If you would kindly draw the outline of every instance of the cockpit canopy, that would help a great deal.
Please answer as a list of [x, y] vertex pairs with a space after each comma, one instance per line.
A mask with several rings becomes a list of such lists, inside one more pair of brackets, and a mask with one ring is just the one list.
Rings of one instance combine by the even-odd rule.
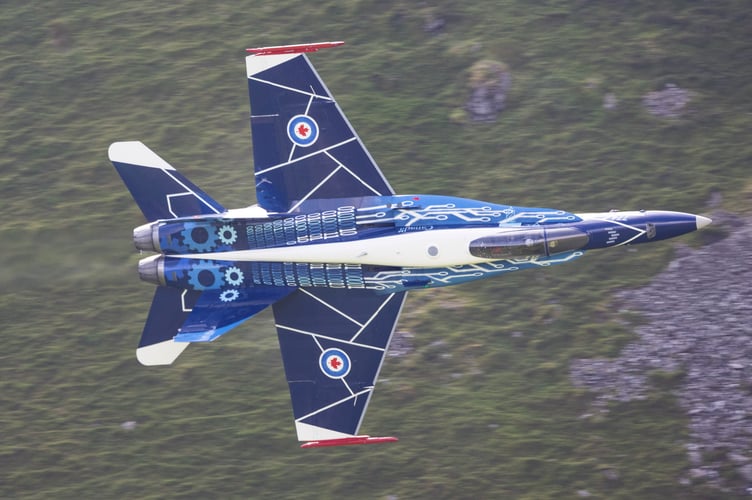
[[542, 257], [575, 250], [585, 247], [589, 241], [587, 233], [577, 228], [569, 226], [570, 227], [542, 227], [507, 230], [497, 235], [483, 237], [472, 241], [469, 246], [470, 253], [474, 256], [487, 259], [500, 259], [535, 257]]

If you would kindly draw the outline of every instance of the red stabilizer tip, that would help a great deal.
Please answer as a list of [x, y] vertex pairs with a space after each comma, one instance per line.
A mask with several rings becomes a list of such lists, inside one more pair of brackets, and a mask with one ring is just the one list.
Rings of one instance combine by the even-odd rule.
[[371, 437], [366, 435], [364, 436], [357, 436], [345, 438], [306, 442], [299, 447], [304, 448], [312, 448], [336, 446], [358, 445], [367, 444], [378, 444], [380, 443], [395, 442], [399, 439], [395, 437]]
[[324, 42], [307, 44], [303, 44], [280, 46], [263, 47], [257, 48], [249, 48], [245, 50], [248, 52], [257, 55], [287, 54], [313, 52], [326, 48], [336, 47], [344, 44], [344, 41], [336, 41], [334, 42]]

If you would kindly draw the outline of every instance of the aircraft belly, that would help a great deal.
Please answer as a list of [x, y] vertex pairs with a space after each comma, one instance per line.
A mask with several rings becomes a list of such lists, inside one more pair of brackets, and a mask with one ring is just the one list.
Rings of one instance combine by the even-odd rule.
[[112, 143], [107, 154], [149, 223], [133, 229], [135, 249], [153, 254], [138, 261], [139, 278], [157, 286], [137, 350], [137, 359], [144, 365], [170, 365], [190, 343], [212, 341], [266, 308], [272, 306], [298, 437], [304, 448], [392, 442], [397, 438], [358, 434], [408, 290], [454, 285], [532, 268], [562, 264], [581, 257], [587, 250], [653, 242], [692, 232], [709, 224], [710, 218], [681, 212], [641, 211], [573, 214], [562, 210], [494, 204], [476, 200], [434, 195], [396, 195], [305, 54], [344, 43], [336, 41], [248, 49], [247, 68], [257, 205], [229, 211], [139, 141]]
[[214, 259], [232, 261], [332, 263], [375, 265], [401, 267], [434, 267], [453, 266], [486, 262], [491, 260], [472, 256], [469, 251], [469, 243], [476, 238], [499, 233], [499, 228], [491, 228], [485, 227], [413, 232], [353, 241], [300, 245], [262, 249], [242, 250], [217, 253], [182, 255], [186, 258]]

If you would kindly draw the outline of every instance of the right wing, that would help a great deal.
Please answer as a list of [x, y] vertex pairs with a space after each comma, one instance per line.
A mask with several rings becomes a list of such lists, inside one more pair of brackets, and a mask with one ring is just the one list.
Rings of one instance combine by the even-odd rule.
[[275, 47], [247, 50], [254, 53], [246, 58], [251, 108], [251, 122], [255, 175], [258, 202], [265, 209], [276, 212], [291, 212], [308, 199], [339, 198], [394, 194], [394, 192], [304, 53], [341, 44], [341, 42], [297, 46]]
[[274, 304], [273, 308], [284, 365], [291, 396], [298, 439], [302, 441], [318, 441], [342, 444], [353, 444], [372, 393], [405, 297], [406, 292], [378, 295], [369, 290], [322, 288], [300, 288], [288, 297]]

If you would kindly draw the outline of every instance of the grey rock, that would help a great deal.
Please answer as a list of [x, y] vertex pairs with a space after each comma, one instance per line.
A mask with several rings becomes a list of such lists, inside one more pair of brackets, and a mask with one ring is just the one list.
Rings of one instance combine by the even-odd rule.
[[670, 83], [668, 83], [663, 90], [648, 93], [643, 96], [642, 103], [649, 113], [655, 116], [663, 118], [677, 118], [682, 116], [686, 111], [686, 107], [690, 100], [690, 92]]
[[470, 82], [471, 93], [466, 103], [465, 107], [471, 120], [477, 122], [492, 122], [496, 120], [499, 113], [504, 109], [508, 92], [511, 87], [512, 77], [505, 64], [498, 61], [483, 60], [477, 62], [470, 70]]
[[437, 33], [441, 31], [444, 27], [446, 23], [445, 19], [438, 17], [432, 16], [425, 21], [423, 28], [425, 32], [430, 33]]
[[[650, 388], [648, 375], [655, 370], [670, 373], [680, 371], [682, 377], [676, 380], [675, 395], [689, 417], [690, 442], [686, 446], [688, 461], [693, 465], [688, 477], [705, 480], [710, 484], [723, 489], [725, 480], [718, 474], [725, 463], [747, 467], [741, 475], [749, 474], [752, 483], [752, 463], [747, 458], [752, 451], [752, 358], [752, 268], [749, 264], [749, 250], [752, 246], [752, 224], [733, 214], [718, 212], [710, 215], [714, 220], [733, 228], [727, 237], [697, 250], [684, 246], [677, 253], [677, 258], [646, 287], [619, 293], [620, 308], [639, 313], [646, 322], [634, 330], [638, 339], [627, 345], [616, 359], [582, 359], [573, 361], [569, 367], [572, 384], [591, 390], [596, 394], [594, 409], [604, 408], [610, 401], [631, 401], [645, 398]], [[708, 461], [707, 457], [718, 457], [719, 451], [725, 458]]]
[[718, 209], [722, 206], [723, 198], [722, 193], [717, 191], [712, 192], [708, 201], [708, 206], [713, 209]]
[[616, 481], [621, 478], [619, 472], [614, 469], [607, 469], [603, 471], [603, 474], [606, 479], [610, 481]]
[[413, 340], [414, 334], [410, 332], [401, 330], [394, 331], [388, 350], [388, 356], [393, 357], [402, 357], [411, 354], [414, 350], [414, 345]]
[[704, 469], [700, 468], [694, 468], [689, 470], [689, 476], [693, 479], [703, 479], [707, 477], [708, 476], [708, 472]]
[[728, 453], [727, 457], [732, 463], [739, 464], [745, 464], [749, 462], [749, 458], [746, 456], [742, 455], [738, 453]]
[[743, 477], [746, 481], [751, 482], [752, 482], [752, 464], [746, 464], [737, 468], [737, 471], [741, 477]]

